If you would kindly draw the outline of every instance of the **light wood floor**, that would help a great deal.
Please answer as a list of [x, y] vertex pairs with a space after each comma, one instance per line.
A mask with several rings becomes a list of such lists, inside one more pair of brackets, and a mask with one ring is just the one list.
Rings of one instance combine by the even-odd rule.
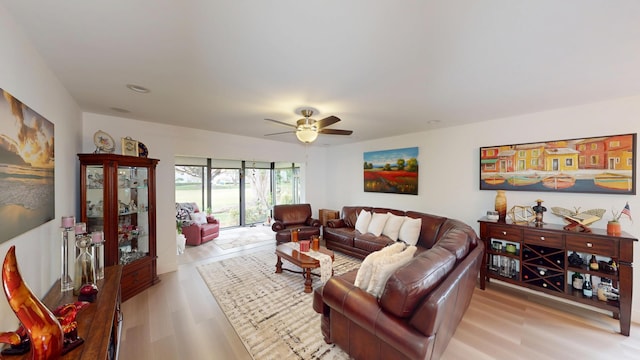
[[[471, 304], [448, 347], [443, 359], [451, 360], [464, 359], [566, 359], [640, 359], [640, 324], [632, 324], [630, 337], [620, 336], [618, 321], [600, 312], [569, 304], [503, 285], [493, 281], [485, 291], [476, 289]], [[122, 304], [124, 323], [121, 340], [120, 360], [159, 360], [252, 359], [196, 270], [198, 264], [270, 248], [261, 247], [237, 251], [222, 251], [210, 243], [197, 247], [189, 247], [179, 258], [178, 271], [161, 275], [160, 283]]]

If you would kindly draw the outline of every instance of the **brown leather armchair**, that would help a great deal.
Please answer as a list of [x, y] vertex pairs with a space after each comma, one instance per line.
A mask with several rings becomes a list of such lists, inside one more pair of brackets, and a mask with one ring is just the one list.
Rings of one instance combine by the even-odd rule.
[[288, 204], [284, 205], [275, 205], [273, 208], [273, 220], [272, 229], [276, 234], [276, 240], [277, 244], [291, 241], [291, 231], [298, 231], [298, 239], [309, 239], [314, 235], [319, 235], [321, 223], [318, 219], [312, 218], [312, 212], [310, 204]]

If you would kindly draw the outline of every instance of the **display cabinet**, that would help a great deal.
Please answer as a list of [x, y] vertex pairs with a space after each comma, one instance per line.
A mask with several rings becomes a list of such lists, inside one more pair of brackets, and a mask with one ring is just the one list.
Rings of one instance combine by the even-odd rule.
[[121, 285], [122, 299], [124, 301], [158, 282], [156, 263], [155, 171], [158, 160], [140, 157], [106, 154], [78, 154], [81, 167], [80, 175], [81, 195], [81, 220], [87, 224], [87, 232], [104, 231], [104, 254], [106, 266], [119, 264], [123, 266]]
[[[609, 235], [602, 229], [591, 229], [591, 232], [578, 232], [565, 230], [562, 225], [546, 224], [538, 226], [480, 219], [480, 237], [488, 245], [481, 269], [480, 288], [485, 289], [486, 283], [492, 278], [548, 294], [609, 311], [613, 317], [620, 320], [620, 333], [628, 337], [630, 328], [633, 282], [633, 243], [638, 240], [626, 233], [615, 236]], [[611, 297], [595, 296], [584, 296], [582, 290], [574, 288], [572, 280], [575, 273], [589, 276], [595, 289], [596, 284], [610, 285], [617, 290]], [[589, 267], [589, 262], [592, 258], [598, 265]]]

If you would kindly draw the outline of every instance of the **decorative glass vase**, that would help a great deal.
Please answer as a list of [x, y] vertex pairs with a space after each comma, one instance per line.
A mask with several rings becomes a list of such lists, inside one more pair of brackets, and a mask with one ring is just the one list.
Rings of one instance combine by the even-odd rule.
[[74, 216], [62, 216], [61, 239], [61, 275], [60, 280], [61, 288], [61, 292], [73, 290], [74, 286], [74, 262], [76, 257], [75, 254], [75, 235], [74, 228], [75, 220]]
[[497, 211], [499, 216], [499, 221], [503, 221], [506, 219], [507, 205], [507, 201], [506, 194], [504, 190], [497, 190], [497, 192], [495, 200], [495, 211]]
[[76, 246], [80, 249], [80, 253], [76, 259], [75, 264], [75, 270], [74, 295], [78, 295], [80, 290], [83, 285], [96, 283], [95, 266], [93, 257], [90, 252], [91, 246], [91, 238], [88, 236], [82, 236], [77, 238], [76, 242]]

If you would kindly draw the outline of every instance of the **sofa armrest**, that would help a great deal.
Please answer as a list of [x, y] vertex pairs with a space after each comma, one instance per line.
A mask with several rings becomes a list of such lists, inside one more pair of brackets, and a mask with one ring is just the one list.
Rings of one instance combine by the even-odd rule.
[[457, 325], [466, 311], [470, 303], [480, 270], [481, 263], [484, 256], [484, 244], [480, 241], [478, 245], [448, 274], [444, 282], [442, 283], [428, 295], [418, 307], [409, 321], [417, 330], [427, 336], [437, 333], [444, 322], [449, 327], [455, 329]]
[[311, 218], [307, 218], [305, 225], [315, 227], [320, 227], [321, 225], [321, 223], [319, 219], [315, 219], [310, 217]]
[[207, 215], [206, 220], [207, 218], [207, 223], [212, 224], [219, 224], [219, 222], [215, 217], [211, 215]]
[[279, 220], [275, 220], [272, 225], [272, 227], [271, 227], [274, 232], [277, 232], [281, 230], [285, 229], [285, 228], [284, 224], [280, 221]]
[[201, 235], [200, 228], [201, 228], [198, 224], [193, 224], [186, 226], [182, 227], [182, 234], [184, 235], [188, 242], [188, 244], [199, 244], [201, 240]]
[[327, 221], [327, 225], [326, 226], [330, 228], [339, 228], [346, 227], [346, 225], [343, 219], [332, 219]]
[[340, 277], [332, 277], [324, 286], [322, 296], [325, 303], [330, 307], [330, 311], [336, 311], [368, 332], [376, 336], [409, 358], [424, 358], [429, 350], [428, 343], [423, 335], [403, 321], [383, 311], [378, 303], [377, 298]]

